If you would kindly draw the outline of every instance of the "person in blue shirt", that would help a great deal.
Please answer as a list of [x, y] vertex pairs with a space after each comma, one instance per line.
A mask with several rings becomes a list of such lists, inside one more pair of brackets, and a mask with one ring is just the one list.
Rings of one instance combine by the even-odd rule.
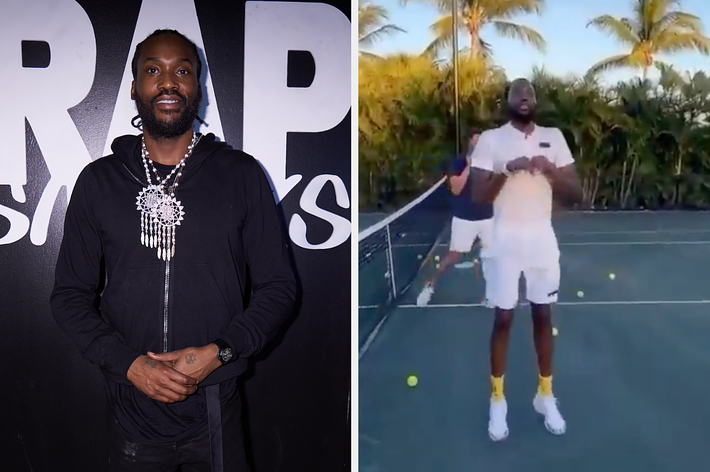
[[449, 190], [450, 203], [453, 211], [451, 226], [451, 239], [449, 249], [432, 278], [426, 282], [424, 287], [417, 299], [417, 306], [425, 306], [430, 300], [435, 291], [436, 283], [448, 266], [460, 263], [464, 255], [472, 250], [477, 239], [479, 239], [481, 248], [480, 258], [484, 281], [486, 274], [486, 266], [485, 262], [492, 235], [492, 226], [493, 208], [492, 204], [473, 201], [470, 175], [471, 155], [478, 141], [480, 130], [473, 130], [468, 145], [468, 151], [463, 155], [457, 156], [450, 162], [446, 171], [446, 183]]

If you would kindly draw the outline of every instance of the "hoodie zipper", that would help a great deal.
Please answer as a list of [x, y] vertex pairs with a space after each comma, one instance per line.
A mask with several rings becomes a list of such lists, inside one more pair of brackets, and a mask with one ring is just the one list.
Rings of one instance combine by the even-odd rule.
[[[168, 342], [169, 328], [168, 330], [169, 318], [169, 298], [171, 261], [165, 261], [164, 297], [163, 310], [163, 352], [168, 352], [169, 347]], [[123, 163], [124, 168], [128, 171], [130, 175], [142, 185], [146, 185], [124, 164]], [[195, 144], [195, 148], [202, 137], [200, 134]]]
[[[168, 333], [169, 311], [169, 299], [170, 277], [170, 261], [166, 261], [165, 264], [164, 292], [163, 315], [163, 344], [162, 342], [163, 352], [168, 352]], [[124, 168], [128, 171], [131, 176], [142, 185], [147, 185], [133, 174], [129, 168], [123, 163]]]
[[170, 272], [170, 261], [165, 261], [165, 274], [164, 295], [163, 318], [163, 352], [168, 352], [168, 320], [169, 312], [168, 308], [169, 302]]

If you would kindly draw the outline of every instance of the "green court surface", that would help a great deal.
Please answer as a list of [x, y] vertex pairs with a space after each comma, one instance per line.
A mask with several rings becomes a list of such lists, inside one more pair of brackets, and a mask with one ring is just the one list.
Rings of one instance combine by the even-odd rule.
[[[400, 302], [376, 331], [361, 325], [362, 342], [359, 366], [359, 471], [368, 472], [546, 471], [670, 471], [677, 469], [704, 470], [710, 466], [706, 448], [710, 438], [710, 313], [710, 213], [668, 213], [557, 214], [555, 221], [561, 248], [562, 286], [552, 320], [559, 331], [556, 341], [554, 389], [568, 424], [567, 434], [558, 438], [549, 434], [531, 404], [538, 382], [528, 306], [518, 307], [511, 340], [506, 381], [510, 437], [496, 444], [487, 437], [489, 386], [488, 343], [492, 321], [491, 310], [480, 307], [484, 285], [473, 269], [448, 269], [427, 307], [417, 307], [414, 302], [424, 282], [421, 273]], [[416, 258], [417, 242], [405, 243], [392, 250]], [[419, 385], [410, 388], [405, 381], [410, 374], [418, 375]], [[366, 320], [371, 309], [361, 307], [360, 320]], [[442, 258], [446, 251], [445, 243], [435, 249]], [[383, 278], [369, 282], [383, 284]]]

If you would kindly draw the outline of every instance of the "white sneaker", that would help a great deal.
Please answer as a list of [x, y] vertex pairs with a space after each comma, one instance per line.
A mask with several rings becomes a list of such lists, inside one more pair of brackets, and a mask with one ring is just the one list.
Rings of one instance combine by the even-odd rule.
[[545, 417], [544, 423], [546, 428], [551, 434], [558, 435], [566, 434], [566, 423], [559, 410], [557, 404], [557, 399], [553, 396], [543, 396], [537, 393], [533, 401], [534, 408], [537, 412]]
[[417, 306], [423, 307], [427, 305], [431, 298], [434, 292], [433, 285], [427, 284], [419, 295], [416, 302]]
[[498, 400], [492, 397], [490, 403], [488, 433], [491, 440], [496, 441], [502, 440], [508, 437], [509, 431], [506, 418], [507, 416], [507, 402], [505, 398]]

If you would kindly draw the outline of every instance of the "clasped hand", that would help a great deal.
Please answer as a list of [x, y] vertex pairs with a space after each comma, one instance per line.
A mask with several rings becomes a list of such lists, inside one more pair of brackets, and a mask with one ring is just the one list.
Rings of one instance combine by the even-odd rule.
[[127, 377], [136, 387], [152, 399], [166, 403], [172, 403], [182, 401], [196, 392], [198, 384], [222, 364], [217, 357], [218, 348], [213, 344], [200, 347], [192, 347], [170, 352], [160, 353], [149, 352], [138, 357], [129, 368]]
[[522, 171], [526, 171], [532, 173], [539, 171], [543, 173], [548, 173], [554, 165], [543, 155], [537, 155], [531, 158], [525, 157], [519, 157], [507, 163], [506, 167], [509, 172], [513, 173]]

